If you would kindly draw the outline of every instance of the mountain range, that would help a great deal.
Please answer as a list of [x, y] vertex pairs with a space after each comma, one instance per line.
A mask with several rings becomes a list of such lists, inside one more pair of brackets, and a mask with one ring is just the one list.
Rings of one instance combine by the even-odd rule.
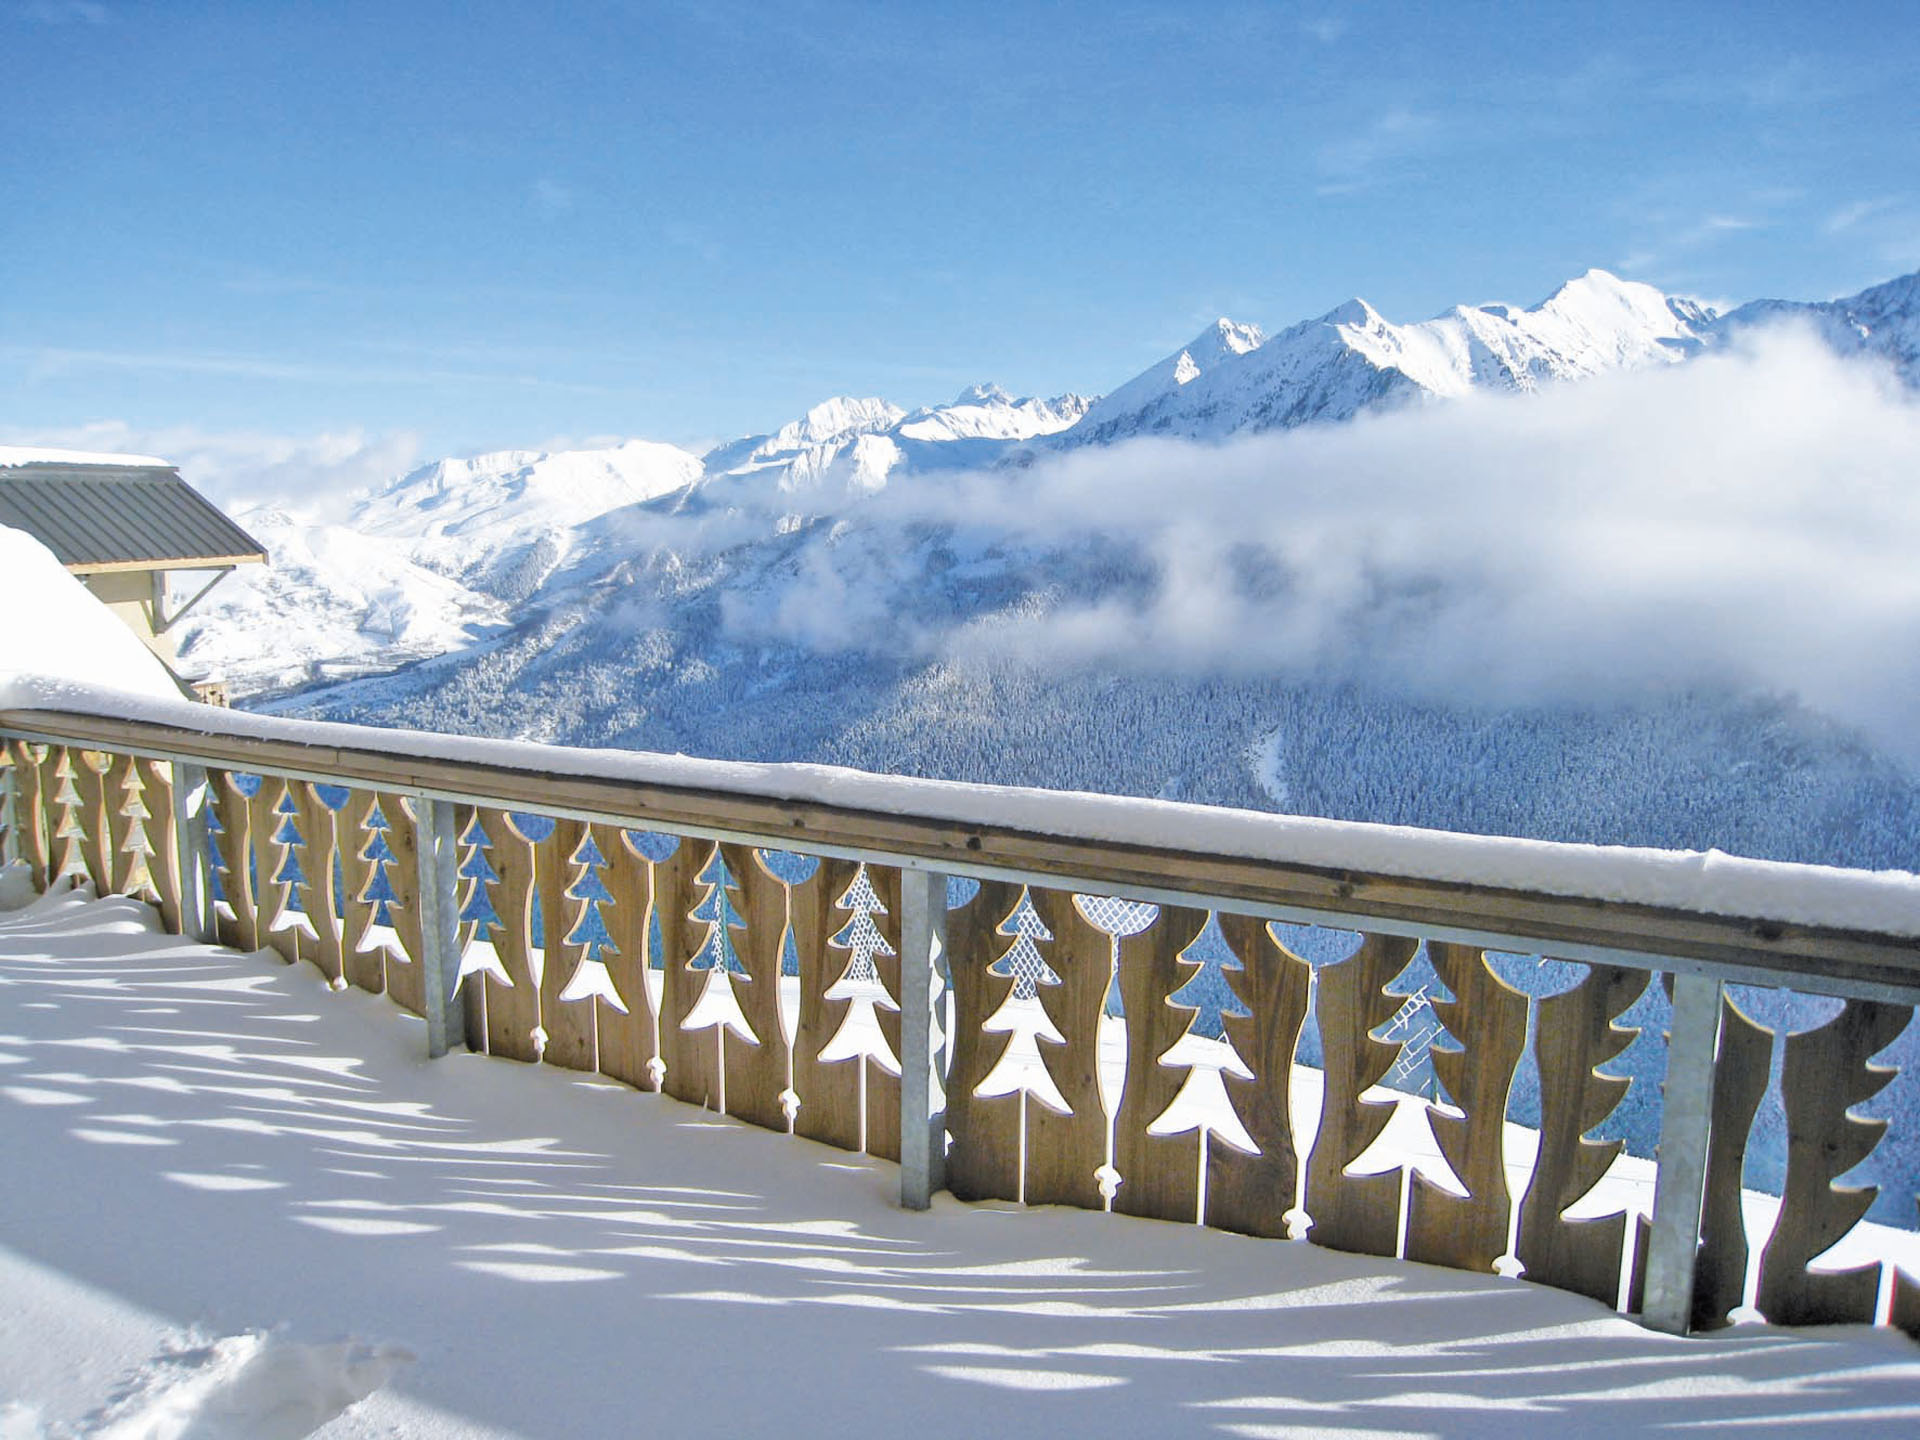
[[[1530, 392], [1616, 372], [1681, 365], [1764, 327], [1796, 320], [1838, 351], [1875, 356], [1908, 386], [1920, 386], [1920, 275], [1827, 303], [1759, 301], [1725, 312], [1591, 270], [1532, 307], [1462, 306], [1419, 324], [1393, 324], [1360, 299], [1274, 333], [1224, 319], [1104, 397], [1016, 398], [989, 384], [912, 413], [877, 398], [831, 398], [791, 423], [696, 454], [650, 442], [552, 454], [512, 451], [434, 462], [358, 498], [330, 521], [280, 503], [240, 513], [275, 563], [227, 582], [191, 625], [185, 660], [221, 673], [244, 703], [335, 718], [732, 756], [831, 760], [876, 769], [1100, 789], [1560, 838], [1705, 845], [1797, 858], [1920, 865], [1920, 795], [1901, 768], [1797, 701], [1703, 690], [1624, 705], [1457, 708], [1365, 684], [1261, 675], [1048, 674], [992, 647], [993, 626], [1072, 596], [1100, 600], [1143, 585], [1140, 556], [1091, 535], [1048, 545], [884, 515], [875, 497], [964, 475], [1040, 476], [1053, 461], [1156, 438], [1209, 444], [1496, 392]], [[934, 631], [985, 636], [964, 658], [911, 641]], [[1462, 781], [1466, 758], [1494, 783]]]

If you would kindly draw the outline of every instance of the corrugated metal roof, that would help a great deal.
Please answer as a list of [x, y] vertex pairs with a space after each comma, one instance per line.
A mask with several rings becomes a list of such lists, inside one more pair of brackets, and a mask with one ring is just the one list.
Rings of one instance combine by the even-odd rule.
[[186, 483], [173, 468], [39, 462], [0, 468], [0, 524], [23, 530], [47, 545], [62, 563], [75, 568], [135, 564], [187, 566], [194, 562], [266, 559], [263, 546]]

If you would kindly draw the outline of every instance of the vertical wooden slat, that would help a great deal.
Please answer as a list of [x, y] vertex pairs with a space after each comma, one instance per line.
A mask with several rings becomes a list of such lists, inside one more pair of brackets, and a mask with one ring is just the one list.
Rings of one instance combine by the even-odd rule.
[[1011, 914], [1022, 892], [1018, 885], [984, 880], [969, 903], [948, 911], [949, 969], [954, 998], [954, 1022], [947, 1095], [947, 1124], [952, 1143], [947, 1156], [947, 1188], [957, 1199], [1018, 1199], [1021, 1094], [980, 1098], [973, 1092], [992, 1069], [1007, 1042], [985, 1034], [982, 1025], [1006, 1003], [1017, 981], [988, 973], [999, 956], [997, 927]]
[[378, 792], [376, 798], [388, 825], [385, 838], [394, 858], [388, 867], [388, 879], [396, 896], [389, 907], [400, 948], [388, 947], [385, 956], [385, 988], [390, 999], [404, 1011], [425, 1017], [424, 978], [419, 960], [424, 950], [418, 896], [418, 846], [416, 821], [404, 797], [396, 792]]
[[823, 858], [814, 874], [791, 889], [789, 908], [799, 970], [799, 1008], [793, 1045], [794, 1087], [799, 1100], [795, 1134], [854, 1152], [861, 1146], [858, 1067], [850, 1061], [820, 1062], [819, 1055], [845, 1023], [851, 1001], [827, 998], [826, 992], [842, 977], [851, 953], [832, 948], [830, 942], [841, 926], [838, 905], [858, 876], [859, 862]]
[[142, 758], [138, 763], [148, 816], [144, 822], [149, 848], [148, 865], [163, 923], [170, 934], [183, 934], [182, 873], [173, 816], [173, 788], [177, 778], [168, 762]]
[[237, 787], [233, 771], [208, 771], [209, 796], [221, 827], [217, 841], [221, 870], [221, 891], [229, 914], [221, 917], [218, 928], [221, 944], [249, 952], [260, 949], [259, 919], [254, 897], [254, 877], [252, 865], [251, 813], [247, 798]]
[[1282, 1238], [1288, 1234], [1285, 1215], [1294, 1206], [1298, 1180], [1298, 1159], [1293, 1137], [1290, 1102], [1293, 1061], [1310, 1002], [1311, 968], [1274, 940], [1266, 921], [1223, 913], [1218, 917], [1222, 934], [1244, 969], [1228, 981], [1251, 1014], [1223, 1017], [1228, 1038], [1253, 1075], [1251, 1081], [1223, 1071], [1230, 1102], [1261, 1153], [1252, 1156], [1220, 1142], [1209, 1147], [1206, 1220], [1209, 1225], [1246, 1234]]
[[1369, 1034], [1392, 1018], [1400, 1002], [1383, 991], [1413, 957], [1419, 942], [1401, 937], [1368, 934], [1352, 958], [1318, 970], [1317, 1018], [1324, 1052], [1324, 1086], [1319, 1130], [1309, 1160], [1305, 1204], [1312, 1221], [1308, 1237], [1316, 1244], [1352, 1252], [1389, 1256], [1397, 1252], [1401, 1175], [1398, 1170], [1363, 1176], [1346, 1175], [1345, 1170], [1377, 1139], [1393, 1112], [1393, 1104], [1362, 1102], [1361, 1094], [1381, 1080], [1396, 1058], [1396, 1047]]
[[[464, 963], [476, 941], [488, 939], [480, 934], [480, 922], [472, 917], [469, 908], [483, 882], [479, 877], [465, 873], [469, 863], [482, 845], [485, 836], [478, 831], [478, 807], [471, 804], [457, 804], [454, 813], [458, 878], [456, 885], [457, 950]], [[458, 979], [459, 1020], [464, 1045], [473, 1053], [487, 1053], [486, 983], [483, 976], [463, 972]]]
[[1713, 1082], [1709, 1139], [1693, 1293], [1692, 1330], [1724, 1328], [1731, 1310], [1742, 1303], [1749, 1254], [1742, 1205], [1742, 1171], [1751, 1125], [1769, 1082], [1773, 1033], [1743, 1015], [1729, 997], [1724, 998]]
[[40, 759], [35, 752], [41, 748], [16, 739], [8, 746], [13, 759], [16, 789], [15, 812], [20, 829], [19, 856], [30, 866], [35, 889], [43, 892], [48, 886], [50, 857], [47, 794], [44, 788]]
[[575, 919], [577, 903], [567, 897], [577, 869], [574, 857], [588, 830], [586, 822], [560, 819], [549, 837], [535, 847], [535, 873], [541, 899], [544, 959], [539, 990], [541, 1021], [546, 1037], [543, 1062], [575, 1070], [596, 1070], [594, 1004], [562, 998], [585, 954], [585, 948], [566, 939]]
[[1435, 1072], [1462, 1114], [1456, 1117], [1434, 1108], [1428, 1114], [1441, 1152], [1468, 1193], [1459, 1198], [1420, 1175], [1413, 1175], [1405, 1249], [1406, 1259], [1488, 1274], [1506, 1249], [1511, 1210], [1504, 1166], [1504, 1137], [1507, 1100], [1525, 1043], [1528, 1001], [1493, 972], [1479, 948], [1430, 941], [1427, 948], [1437, 974], [1456, 999], [1432, 1001], [1434, 1010], [1461, 1048], [1431, 1051]]
[[[137, 774], [133, 755], [117, 754], [103, 756], [107, 763], [103, 777], [103, 795], [107, 825], [109, 888], [114, 894], [133, 895], [143, 889], [140, 859], [134, 848], [135, 829], [140, 828], [140, 818], [133, 814], [131, 801], [137, 793]], [[143, 827], [140, 840], [145, 840]]]
[[1169, 999], [1200, 966], [1179, 958], [1205, 928], [1207, 911], [1163, 905], [1156, 920], [1144, 930], [1118, 938], [1118, 974], [1126, 1026], [1127, 1070], [1114, 1128], [1114, 1165], [1121, 1179], [1112, 1204], [1115, 1211], [1129, 1215], [1189, 1222], [1197, 1218], [1200, 1133], [1196, 1130], [1168, 1136], [1150, 1136], [1148, 1128], [1169, 1107], [1182, 1088], [1182, 1074], [1158, 1061], [1187, 1031], [1195, 1011], [1170, 1004]]
[[1042, 1044], [1043, 1061], [1071, 1111], [1063, 1115], [1029, 1096], [1025, 1199], [1030, 1204], [1059, 1204], [1098, 1210], [1104, 1205], [1098, 1173], [1106, 1163], [1108, 1132], [1099, 1086], [1099, 1026], [1112, 976], [1112, 940], [1083, 917], [1070, 891], [1034, 889], [1029, 892], [1036, 913], [1053, 938], [1037, 942], [1062, 984], [1039, 987], [1039, 999], [1053, 1025], [1065, 1038], [1065, 1045]]
[[1887, 1120], [1852, 1118], [1847, 1111], [1880, 1093], [1895, 1077], [1897, 1070], [1868, 1063], [1898, 1037], [1912, 1018], [1912, 1007], [1850, 999], [1832, 1021], [1810, 1032], [1790, 1036], [1785, 1043], [1781, 1084], [1787, 1123], [1787, 1168], [1777, 1223], [1761, 1257], [1757, 1306], [1771, 1324], [1788, 1325], [1874, 1322], [1881, 1268], [1877, 1262], [1841, 1271], [1814, 1273], [1808, 1265], [1856, 1226], [1879, 1195], [1877, 1187], [1841, 1188], [1834, 1182], [1871, 1153], [1886, 1130]]
[[1612, 1304], [1617, 1301], [1628, 1216], [1626, 1212], [1578, 1221], [1564, 1219], [1564, 1212], [1594, 1188], [1623, 1148], [1623, 1141], [1590, 1141], [1584, 1135], [1611, 1115], [1632, 1084], [1629, 1079], [1600, 1076], [1597, 1068], [1620, 1055], [1638, 1035], [1637, 1027], [1621, 1027], [1616, 1021], [1642, 996], [1651, 978], [1649, 972], [1594, 965], [1575, 988], [1539, 1001], [1536, 1046], [1541, 1098], [1540, 1148], [1522, 1204], [1516, 1251], [1527, 1278]]
[[344, 805], [334, 816], [334, 848], [341, 865], [343, 974], [351, 985], [369, 993], [384, 993], [385, 985], [384, 947], [369, 947], [368, 931], [375, 918], [375, 907], [365, 896], [372, 879], [373, 864], [364, 855], [373, 833], [367, 823], [375, 799], [371, 792], [351, 790]]
[[264, 776], [248, 807], [254, 849], [255, 877], [255, 902], [263, 941], [289, 964], [300, 960], [300, 934], [297, 921], [288, 923], [292, 885], [278, 878], [293, 846], [276, 838], [286, 817], [280, 813], [280, 802], [287, 792], [287, 783], [277, 776]]
[[782, 1097], [789, 1085], [788, 1045], [780, 1017], [780, 974], [787, 920], [786, 886], [766, 869], [753, 846], [724, 844], [720, 847], [726, 870], [735, 878], [735, 904], [747, 927], [734, 934], [737, 953], [746, 973], [731, 980], [744, 1019], [756, 1038], [752, 1043], [730, 1032], [724, 1041], [728, 1113], [765, 1128], [783, 1132], [789, 1128]]
[[[901, 896], [901, 872], [895, 867], [868, 865], [869, 879], [882, 908], [873, 918], [886, 944], [872, 959], [881, 982], [896, 1007], [877, 1006], [877, 1017], [883, 1038], [897, 1062], [900, 1052], [900, 966], [902, 901]], [[872, 1056], [863, 1061], [867, 1071], [866, 1134], [864, 1138], [866, 1152], [897, 1163], [899, 1159], [900, 1078]]]
[[345, 958], [335, 877], [336, 828], [334, 814], [319, 797], [313, 784], [294, 780], [287, 787], [296, 807], [295, 819], [302, 837], [300, 904], [314, 935], [306, 956], [332, 984], [344, 976]]
[[484, 979], [488, 1054], [533, 1064], [540, 1058], [536, 1032], [541, 1026], [540, 994], [533, 983], [531, 965], [532, 931], [532, 896], [536, 879], [533, 846], [513, 824], [508, 812], [483, 808], [478, 821], [487, 837], [489, 861], [498, 879], [489, 885], [489, 899], [498, 921], [490, 936], [507, 984], [490, 975]]
[[89, 750], [69, 749], [73, 782], [81, 800], [77, 817], [85, 833], [80, 846], [86, 870], [98, 895], [113, 894], [112, 842], [104, 772], [107, 756]]
[[705, 1107], [718, 1101], [715, 1042], [709, 1031], [689, 1032], [682, 1027], [702, 994], [707, 977], [688, 968], [708, 934], [708, 925], [690, 918], [702, 888], [697, 879], [716, 853], [713, 843], [684, 838], [672, 855], [654, 865], [656, 907], [659, 915], [663, 963], [660, 1047], [665, 1073], [662, 1089], [676, 1099]]
[[[1891, 1304], [1889, 1319], [1891, 1324], [1916, 1340], [1920, 1340], [1920, 1280], [1896, 1267], [1893, 1277]], [[1916, 1205], [1920, 1208], [1920, 1197], [1916, 1197]]]
[[624, 1013], [602, 1000], [596, 1003], [597, 1044], [600, 1073], [638, 1088], [657, 1089], [654, 1073], [656, 1018], [646, 973], [649, 962], [649, 921], [653, 900], [652, 867], [632, 846], [623, 828], [597, 824], [592, 831], [598, 848], [606, 858], [604, 881], [613, 899], [604, 906], [604, 917], [614, 949], [606, 961], [612, 983], [626, 1008]]

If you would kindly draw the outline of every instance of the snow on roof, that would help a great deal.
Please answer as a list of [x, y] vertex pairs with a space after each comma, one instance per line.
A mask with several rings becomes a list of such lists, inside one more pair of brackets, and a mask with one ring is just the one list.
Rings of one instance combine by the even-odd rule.
[[101, 465], [175, 468], [172, 462], [158, 457], [116, 453], [79, 451], [45, 447], [0, 445], [0, 468], [34, 464]]
[[8, 618], [0, 628], [0, 690], [18, 673], [63, 677], [66, 681], [107, 687], [136, 696], [181, 701], [179, 687], [160, 659], [35, 538], [19, 530], [0, 526], [0, 614]]

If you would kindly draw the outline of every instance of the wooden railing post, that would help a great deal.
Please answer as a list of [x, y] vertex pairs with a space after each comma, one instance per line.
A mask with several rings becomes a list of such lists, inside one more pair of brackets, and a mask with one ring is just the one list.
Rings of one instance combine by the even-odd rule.
[[430, 1058], [445, 1056], [450, 1046], [452, 993], [459, 976], [460, 957], [457, 911], [457, 857], [453, 802], [416, 796], [411, 800], [417, 816], [417, 890], [422, 953], [419, 957]]
[[204, 767], [175, 762], [171, 790], [172, 825], [180, 898], [180, 933], [204, 944], [217, 943], [217, 931], [212, 889], [212, 864], [208, 812], [213, 799]]
[[947, 881], [943, 874], [911, 869], [901, 870], [900, 1037], [901, 1088], [900, 1103], [901, 1207], [923, 1211], [930, 1206], [932, 1192], [944, 1186], [944, 1112], [933, 1112], [934, 1060], [931, 997], [936, 949], [944, 952]]
[[1676, 973], [1662, 1109], [1657, 1172], [1649, 1242], [1643, 1321], [1650, 1328], [1681, 1336], [1690, 1328], [1710, 1132], [1716, 1055], [1722, 1008], [1722, 982], [1716, 978]]
[[8, 764], [0, 778], [0, 825], [4, 825], [4, 836], [0, 843], [0, 862], [10, 866], [24, 855], [19, 843], [18, 784], [15, 765]]

